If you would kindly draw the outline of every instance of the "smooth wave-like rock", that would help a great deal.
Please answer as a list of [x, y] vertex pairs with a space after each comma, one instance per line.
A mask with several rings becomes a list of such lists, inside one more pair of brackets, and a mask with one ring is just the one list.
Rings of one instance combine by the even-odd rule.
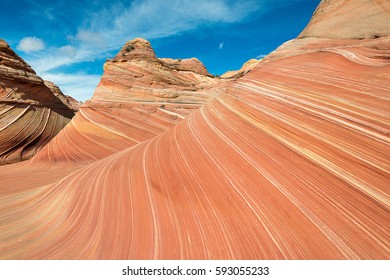
[[310, 22], [306, 28], [302, 32], [299, 36], [299, 38], [309, 37], [330, 38], [344, 39], [348, 38], [355, 39], [374, 38], [390, 36], [390, 1], [386, 0], [323, 0], [316, 9]]
[[70, 97], [63, 94], [57, 86], [48, 81], [43, 81], [24, 60], [17, 55], [8, 45], [5, 41], [0, 40], [0, 165], [25, 160], [31, 157], [51, 140], [70, 120], [73, 116], [79, 105], [77, 101]]
[[[227, 79], [212, 78], [203, 72], [197, 61], [191, 68], [197, 71], [178, 70], [180, 61], [156, 58], [147, 41], [137, 39], [126, 44], [124, 49], [134, 53], [122, 53], [106, 63], [104, 75], [90, 102], [84, 105], [69, 125], [30, 161], [0, 167], [0, 258], [5, 259], [389, 259], [390, 177], [390, 118], [389, 114], [390, 80], [390, 37], [363, 40], [324, 38], [304, 38], [288, 42], [259, 62], [246, 74]], [[165, 123], [169, 115], [172, 122]]]
[[235, 79], [239, 78], [248, 73], [259, 63], [259, 60], [255, 59], [250, 59], [249, 61], [245, 62], [241, 68], [241, 69], [238, 70], [228, 71], [220, 76], [222, 77], [220, 78], [226, 79], [230, 79], [235, 78]]
[[126, 43], [117, 55], [112, 59], [107, 61], [104, 66], [104, 74], [95, 91], [93, 98], [80, 107], [79, 112], [67, 127], [40, 153], [34, 158], [33, 162], [49, 161], [54, 162], [85, 162], [97, 160], [161, 134], [204, 104], [218, 93], [217, 81], [207, 71], [203, 64], [195, 58], [178, 60], [178, 59], [157, 58], [149, 42], [139, 37]]

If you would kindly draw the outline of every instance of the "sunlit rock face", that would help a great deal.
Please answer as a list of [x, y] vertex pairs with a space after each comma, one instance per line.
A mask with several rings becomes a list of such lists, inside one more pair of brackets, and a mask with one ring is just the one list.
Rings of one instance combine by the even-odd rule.
[[6, 259], [389, 259], [390, 172], [389, 157], [390, 37], [384, 37], [373, 39], [304, 38], [287, 42], [245, 73], [225, 79], [211, 78], [198, 61], [187, 61], [184, 67], [179, 60], [157, 59], [147, 40], [138, 39], [129, 42], [115, 58], [106, 63], [105, 72], [93, 98], [81, 107], [80, 111], [68, 126], [30, 161], [0, 168], [0, 257]]
[[309, 24], [299, 36], [300, 38], [307, 37], [336, 38], [342, 39], [343, 38], [376, 38], [390, 35], [390, 1], [386, 0], [323, 0], [317, 8]]
[[16, 55], [6, 42], [0, 39], [0, 165], [17, 162], [31, 157], [46, 144], [70, 121], [78, 107], [78, 102], [72, 98], [64, 95], [57, 86], [50, 82], [42, 80], [23, 59]]
[[112, 59], [107, 61], [104, 66], [104, 74], [91, 100], [81, 106], [78, 114], [66, 128], [38, 155], [34, 158], [33, 162], [53, 161], [58, 162], [88, 162], [97, 160], [161, 134], [185, 118], [192, 112], [207, 102], [220, 91], [216, 80], [207, 71], [203, 64], [195, 58], [178, 60], [178, 59], [157, 58], [149, 42], [139, 37], [126, 43], [119, 53]]
[[228, 71], [220, 76], [222, 77], [220, 78], [226, 79], [230, 79], [235, 78], [235, 79], [239, 78], [248, 73], [259, 63], [259, 60], [255, 59], [251, 59], [243, 64], [243, 66], [238, 70]]

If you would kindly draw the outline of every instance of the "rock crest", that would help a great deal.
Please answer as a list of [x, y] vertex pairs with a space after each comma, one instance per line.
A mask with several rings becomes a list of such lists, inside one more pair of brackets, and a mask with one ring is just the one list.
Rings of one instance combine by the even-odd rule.
[[390, 1], [386, 0], [322, 0], [315, 11], [311, 20], [308, 25], [299, 36], [298, 38], [315, 37], [319, 38], [356, 39], [385, 37], [390, 35]]
[[120, 61], [122, 62], [132, 60], [147, 60], [151, 61], [156, 59], [156, 56], [154, 51], [151, 46], [150, 42], [142, 38], [137, 38], [132, 40], [125, 43], [125, 44], [120, 51], [115, 57], [112, 61]]

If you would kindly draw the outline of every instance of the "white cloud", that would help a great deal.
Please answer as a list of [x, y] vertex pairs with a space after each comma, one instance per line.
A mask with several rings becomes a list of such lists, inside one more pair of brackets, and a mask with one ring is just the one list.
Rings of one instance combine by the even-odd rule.
[[28, 53], [43, 50], [45, 47], [43, 40], [36, 37], [26, 37], [22, 39], [21, 39], [17, 47], [17, 49], [26, 53]]
[[90, 17], [88, 22], [84, 26], [80, 28], [75, 38], [85, 44], [102, 46], [106, 45], [106, 50], [120, 46], [128, 40], [137, 37], [143, 37], [150, 40], [151, 39], [161, 38], [196, 29], [200, 27], [215, 24], [227, 24], [242, 21], [254, 14], [261, 8], [259, 1], [252, 0], [244, 1], [214, 0], [162, 0], [158, 1], [152, 0], [136, 0], [129, 5], [125, 6], [118, 1], [107, 9], [101, 10]]
[[83, 43], [96, 46], [103, 47], [107, 44], [103, 35], [97, 32], [93, 32], [86, 30], [81, 30], [77, 33], [76, 38], [76, 39]]
[[219, 50], [222, 50], [224, 46], [224, 44], [222, 41], [219, 45]]
[[61, 47], [59, 49], [60, 54], [64, 55], [70, 58], [75, 58], [77, 53], [77, 51], [75, 47], [68, 45]]
[[[261, 7], [261, 1], [255, 0], [240, 1], [236, 0], [162, 0], [158, 1], [152, 0], [136, 0], [125, 6], [122, 1], [116, 1], [93, 13], [88, 13], [87, 19], [78, 29], [77, 34], [67, 35], [68, 45], [48, 48], [45, 53], [29, 54], [27, 60], [40, 76], [57, 84], [64, 92], [80, 100], [84, 100], [90, 98], [101, 76], [82, 74], [69, 75], [71, 74], [58, 73], [63, 66], [70, 66], [77, 63], [91, 61], [112, 56], [125, 42], [136, 37], [142, 37], [150, 40], [170, 36], [197, 29], [199, 27], [240, 22], [245, 20], [259, 11]], [[42, 40], [34, 37], [29, 37], [23, 39], [20, 44], [22, 51], [31, 52], [43, 49], [44, 45]], [[50, 16], [52, 11], [48, 10], [46, 16]], [[218, 47], [223, 48], [223, 43]], [[26, 42], [21, 43], [28, 38]]]
[[42, 55], [41, 56], [37, 56], [31, 57], [28, 61], [29, 63], [35, 71], [39, 73], [46, 72], [59, 67], [69, 65], [75, 63], [76, 61], [75, 59], [70, 57], [64, 53], [62, 53], [57, 49], [53, 49]]
[[85, 101], [88, 99], [90, 99], [96, 87], [100, 80], [101, 76], [99, 75], [94, 75], [82, 73], [67, 74], [63, 73], [54, 73], [56, 74], [48, 73], [44, 73], [40, 75], [44, 80], [48, 80], [55, 83], [61, 90], [64, 94], [69, 95], [76, 99], [80, 101]]
[[256, 59], [261, 59], [267, 56], [266, 54], [261, 54], [257, 56], [256, 55]]

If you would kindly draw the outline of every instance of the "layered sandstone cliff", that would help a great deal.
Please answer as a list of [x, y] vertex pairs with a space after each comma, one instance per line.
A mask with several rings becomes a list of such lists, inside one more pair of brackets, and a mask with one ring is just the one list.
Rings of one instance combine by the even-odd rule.
[[243, 66], [238, 70], [228, 71], [220, 76], [222, 77], [220, 78], [226, 79], [230, 79], [234, 78], [236, 79], [241, 77], [245, 75], [255, 68], [255, 67], [259, 62], [259, 60], [255, 59], [251, 59], [243, 64]]
[[9, 46], [5, 41], [0, 40], [0, 140], [0, 164], [12, 163], [30, 158], [47, 143], [70, 121], [78, 107], [78, 103], [73, 99], [64, 95], [57, 86], [50, 82], [42, 80], [23, 59], [18, 56]]

